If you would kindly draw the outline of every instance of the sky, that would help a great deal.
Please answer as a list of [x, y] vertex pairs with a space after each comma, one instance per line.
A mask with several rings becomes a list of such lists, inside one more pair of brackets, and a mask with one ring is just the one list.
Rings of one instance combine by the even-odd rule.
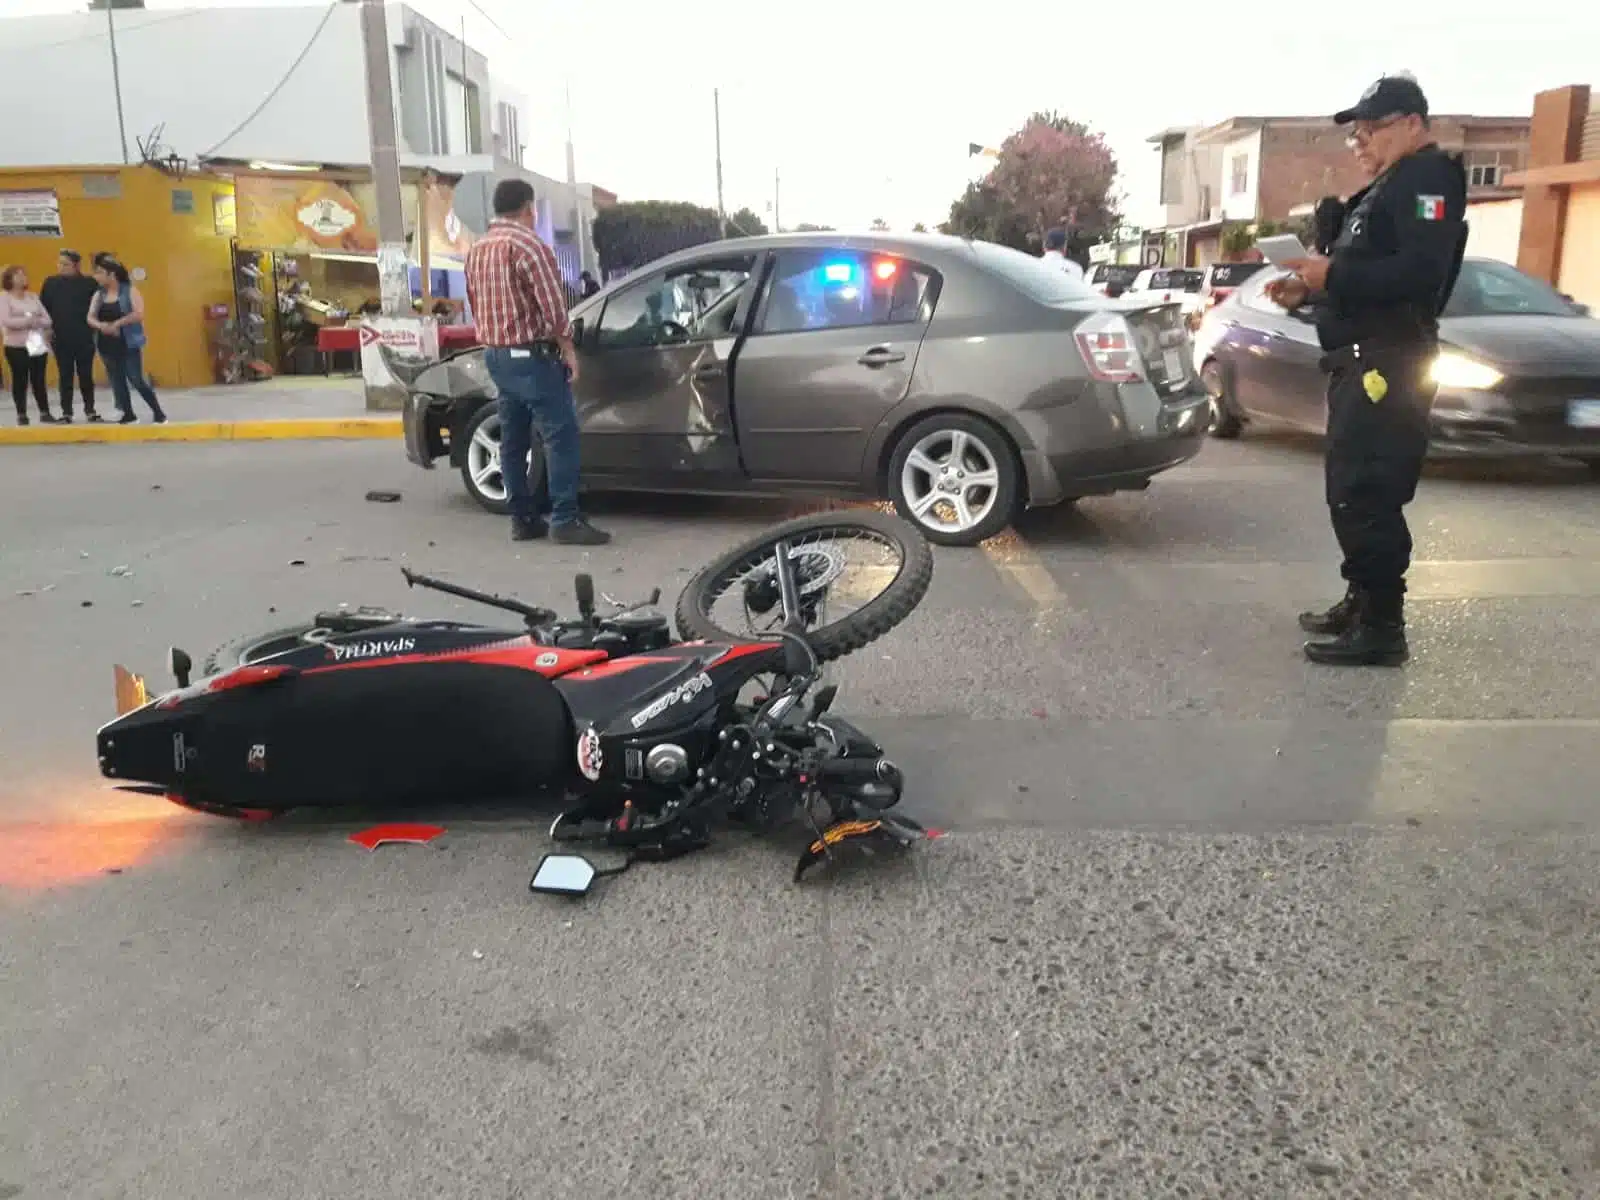
[[[525, 96], [526, 166], [545, 175], [564, 177], [569, 105], [578, 176], [630, 199], [717, 203], [714, 92], [720, 97], [724, 205], [731, 211], [748, 205], [771, 224], [774, 199], [782, 222], [860, 227], [880, 217], [899, 230], [943, 220], [951, 202], [989, 163], [966, 154], [970, 141], [996, 145], [1037, 109], [1055, 109], [1103, 132], [1118, 157], [1128, 219], [1147, 224], [1154, 215], [1157, 153], [1144, 139], [1164, 127], [1210, 123], [1237, 115], [1328, 114], [1351, 103], [1381, 73], [1407, 69], [1418, 77], [1435, 111], [1526, 116], [1536, 91], [1573, 83], [1600, 84], [1600, 4], [1593, 0], [1467, 1], [1391, 8], [1381, 19], [1316, 19], [1244, 18], [1242, 9], [1186, 0], [1146, 0], [1135, 7], [1074, 5], [1057, 0], [996, 0], [959, 9], [908, 0], [823, 0], [765, 5], [666, 4], [635, 0], [409, 0], [415, 9], [466, 39], [489, 57], [491, 73]], [[83, 11], [84, 0], [0, 0], [0, 14]], [[147, 0], [150, 10], [195, 7], [194, 0]], [[204, 0], [214, 7], [262, 6], [268, 0]]]

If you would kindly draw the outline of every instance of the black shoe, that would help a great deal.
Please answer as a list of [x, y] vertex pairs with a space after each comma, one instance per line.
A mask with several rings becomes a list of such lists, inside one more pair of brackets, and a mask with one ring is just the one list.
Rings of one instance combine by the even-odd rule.
[[39, 418], [40, 423], [52, 425], [60, 423], [55, 415], [46, 409], [40, 413]]
[[158, 411], [153, 415], [153, 423], [159, 425], [167, 423], [168, 418], [164, 412]]
[[18, 413], [18, 426], [26, 426], [30, 425], [30, 418], [24, 413]]
[[586, 546], [597, 546], [607, 544], [611, 541], [611, 535], [607, 532], [597, 529], [584, 519], [580, 518], [574, 521], [553, 526], [551, 530], [551, 539], [560, 544]]
[[74, 414], [71, 411], [62, 413], [57, 423], [70, 425], [74, 423]]
[[103, 423], [104, 418], [94, 411], [90, 411], [86, 413], [86, 421], [90, 423]]
[[131, 424], [137, 422], [137, 417], [131, 412], [125, 412], [119, 419], [117, 423], [123, 425]]
[[1348, 666], [1400, 666], [1409, 659], [1409, 651], [1403, 621], [1380, 621], [1365, 616], [1332, 640], [1307, 642], [1304, 646], [1304, 653], [1311, 662], [1321, 665]]
[[1359, 614], [1361, 593], [1351, 584], [1342, 600], [1321, 612], [1311, 611], [1299, 613], [1298, 622], [1301, 631], [1320, 636], [1337, 636], [1345, 632], [1353, 626]]
[[547, 536], [548, 528], [544, 520], [521, 521], [513, 518], [511, 536], [513, 541], [519, 542], [543, 539]]

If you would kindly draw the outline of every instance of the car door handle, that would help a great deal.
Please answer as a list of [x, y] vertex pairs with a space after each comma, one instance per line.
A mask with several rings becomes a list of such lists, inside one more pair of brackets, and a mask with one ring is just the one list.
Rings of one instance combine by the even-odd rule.
[[1268, 333], [1268, 337], [1273, 340], [1288, 340], [1287, 335], [1281, 332], [1274, 330], [1270, 330]]
[[857, 359], [859, 364], [871, 367], [876, 367], [904, 361], [906, 357], [904, 352], [895, 351], [890, 347], [885, 345], [872, 347]]
[[713, 380], [723, 378], [726, 373], [725, 364], [718, 362], [702, 364], [694, 370], [693, 375], [696, 380]]

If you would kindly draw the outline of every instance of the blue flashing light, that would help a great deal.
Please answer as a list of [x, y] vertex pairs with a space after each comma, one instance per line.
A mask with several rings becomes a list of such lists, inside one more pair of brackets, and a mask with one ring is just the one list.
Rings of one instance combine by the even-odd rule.
[[854, 264], [847, 262], [828, 263], [824, 268], [824, 279], [830, 283], [850, 283], [854, 276]]

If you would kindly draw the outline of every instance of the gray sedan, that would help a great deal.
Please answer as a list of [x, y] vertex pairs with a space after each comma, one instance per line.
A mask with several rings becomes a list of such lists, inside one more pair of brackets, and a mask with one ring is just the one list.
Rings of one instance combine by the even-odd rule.
[[[585, 486], [598, 490], [887, 497], [935, 543], [973, 545], [1005, 528], [1020, 509], [1147, 487], [1152, 477], [1198, 453], [1207, 425], [1207, 397], [1196, 378], [1190, 341], [1177, 303], [1108, 301], [1048, 263], [997, 245], [941, 236], [819, 233], [744, 238], [695, 247], [661, 259], [579, 303], [571, 312], [582, 365], [577, 389]], [[424, 371], [412, 380], [405, 410], [407, 455], [421, 467], [447, 456], [478, 503], [505, 512], [494, 389], [476, 349]], [[538, 487], [543, 457], [535, 454], [529, 468]]]

